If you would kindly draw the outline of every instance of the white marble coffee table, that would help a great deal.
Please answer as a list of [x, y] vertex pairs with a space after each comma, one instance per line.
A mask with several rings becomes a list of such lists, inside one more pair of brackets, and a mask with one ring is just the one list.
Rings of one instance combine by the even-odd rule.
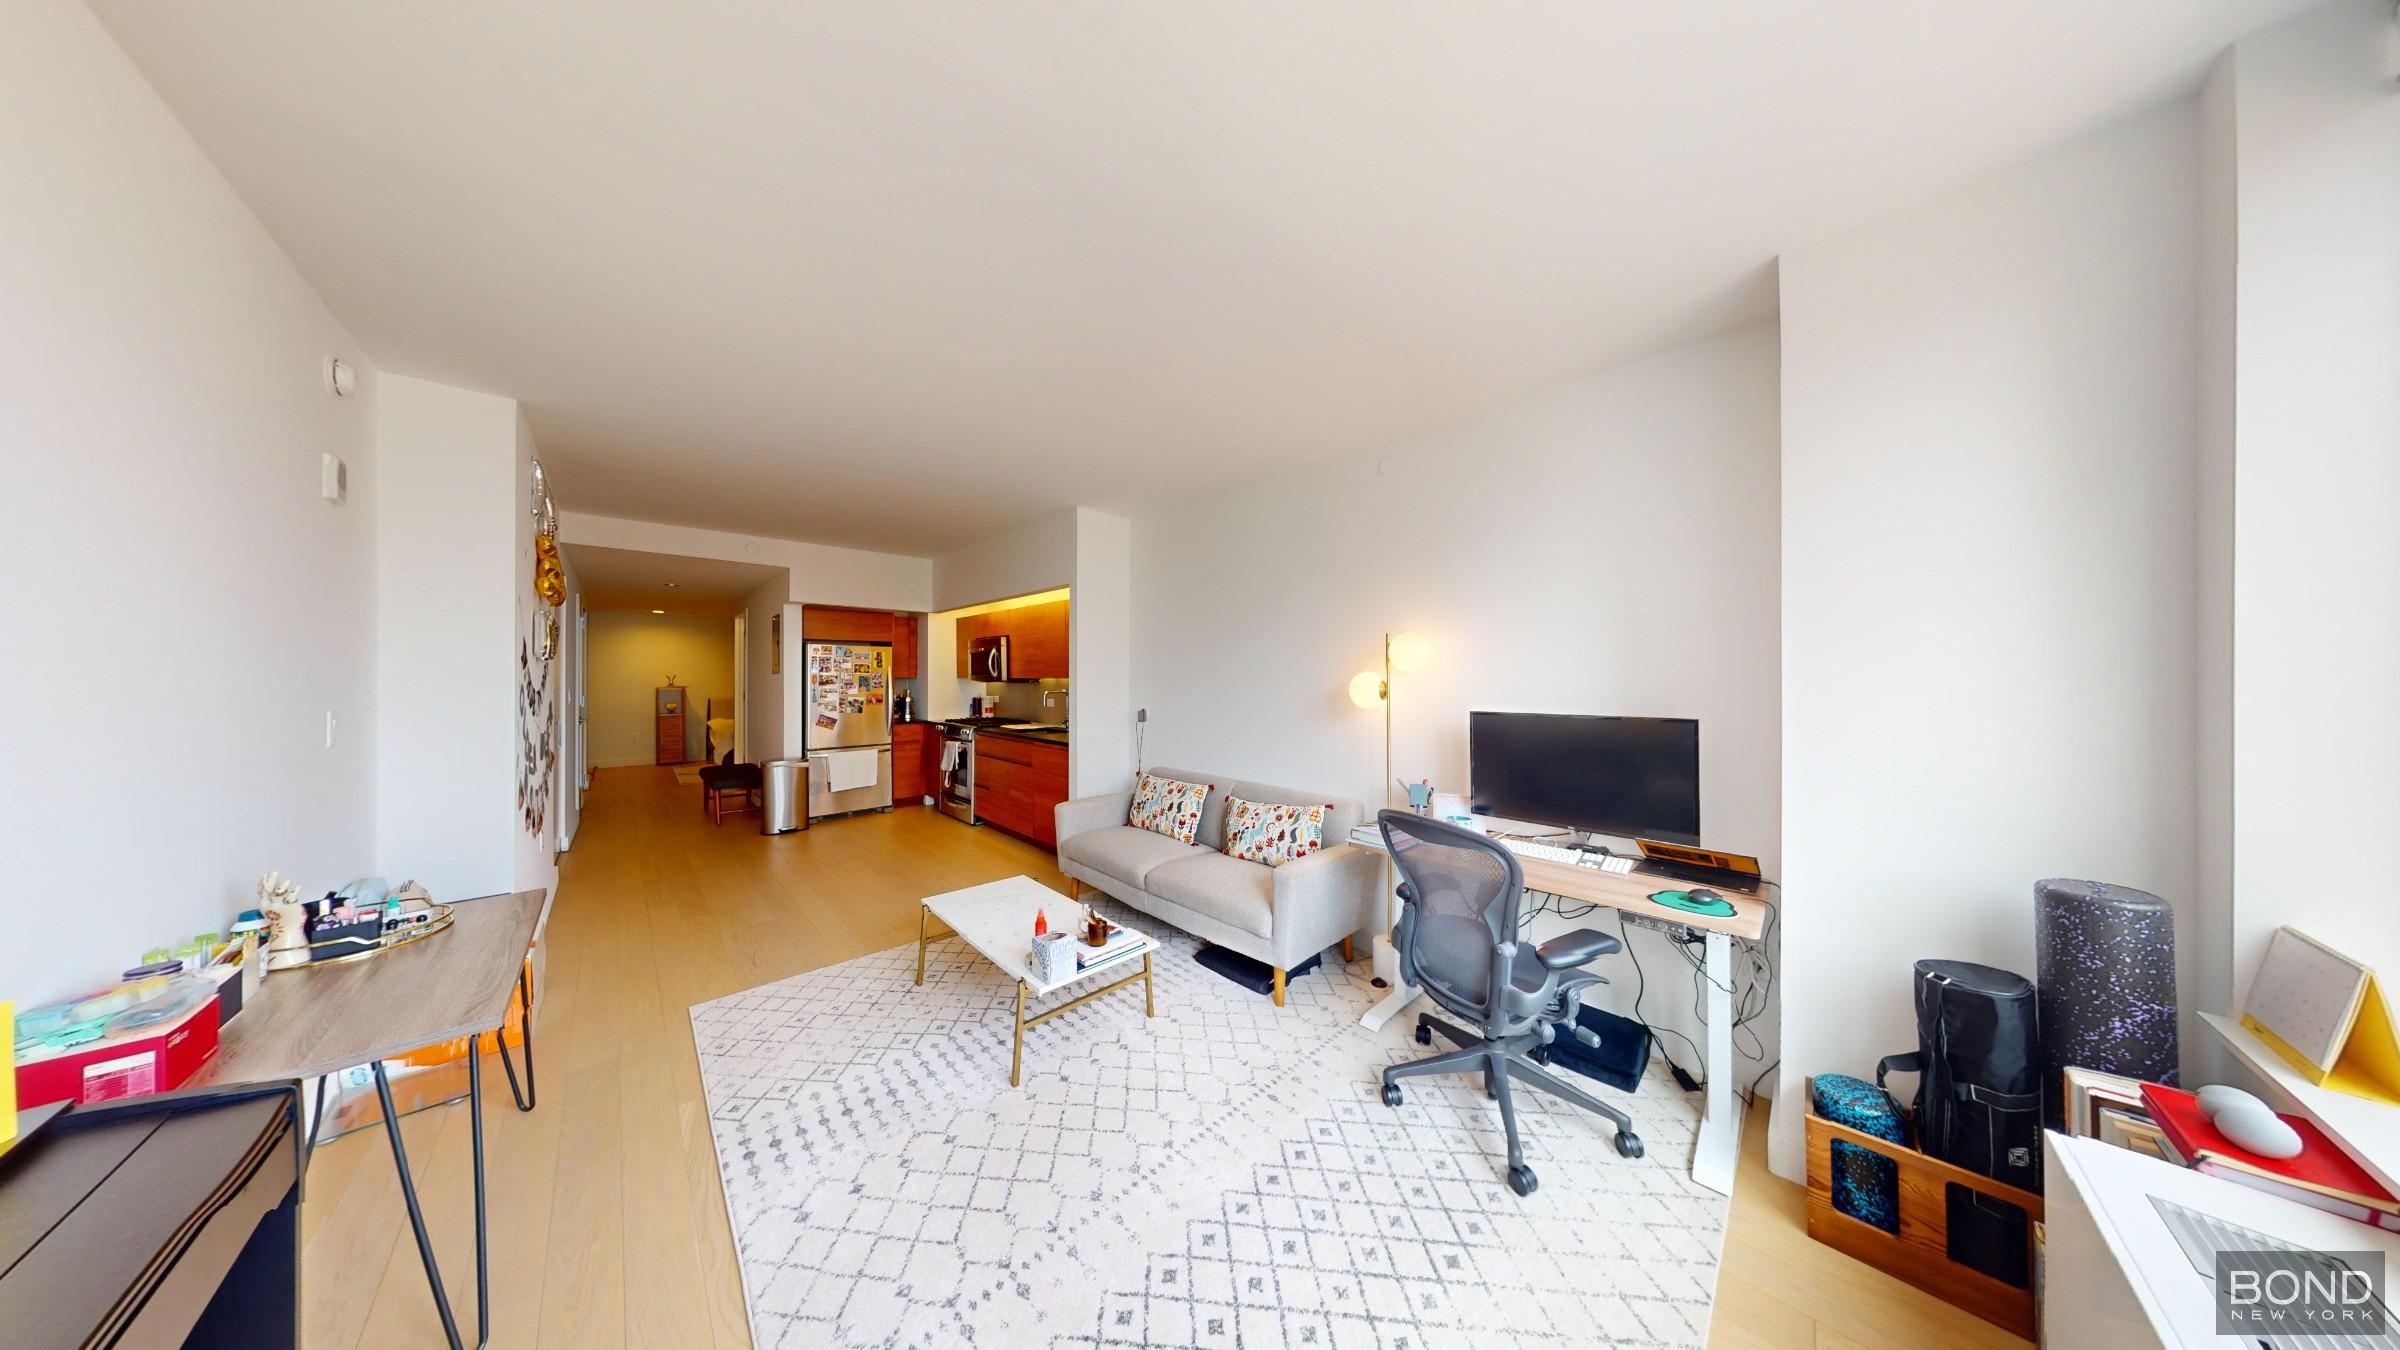
[[[1053, 928], [1071, 927], [1081, 906], [1075, 901], [1023, 875], [922, 899], [916, 985], [923, 985], [927, 942], [951, 935], [963, 941], [1017, 983], [1010, 1085], [1020, 1085], [1024, 1029], [1139, 981], [1144, 987], [1146, 1017], [1156, 1015], [1151, 970], [1156, 941], [1128, 929], [1140, 944], [1101, 967], [1049, 983], [1039, 980], [1031, 968], [1031, 943], [1037, 911], [1060, 909], [1062, 921]], [[1138, 951], [1141, 969], [1028, 1019], [1024, 1013], [1028, 994], [1037, 998], [1127, 967]], [[931, 921], [938, 920], [950, 930], [948, 934], [931, 932]]]

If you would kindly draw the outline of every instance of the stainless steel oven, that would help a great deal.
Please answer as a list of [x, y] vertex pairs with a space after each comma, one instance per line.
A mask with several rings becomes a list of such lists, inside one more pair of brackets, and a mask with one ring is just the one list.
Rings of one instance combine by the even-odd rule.
[[1005, 635], [975, 638], [970, 646], [969, 679], [985, 682], [1002, 682], [1010, 680], [1010, 639]]
[[939, 729], [942, 741], [936, 797], [937, 806], [945, 813], [968, 824], [975, 824], [973, 796], [974, 786], [974, 729], [944, 722]]

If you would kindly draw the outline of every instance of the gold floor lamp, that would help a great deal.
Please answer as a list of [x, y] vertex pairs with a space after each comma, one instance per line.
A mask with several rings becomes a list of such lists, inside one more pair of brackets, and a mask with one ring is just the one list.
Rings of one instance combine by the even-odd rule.
[[[1382, 669], [1361, 671], [1351, 679], [1348, 689], [1351, 702], [1363, 709], [1382, 708], [1384, 727], [1382, 789], [1383, 804], [1390, 805], [1395, 778], [1392, 766], [1392, 674], [1413, 673], [1424, 668], [1430, 658], [1429, 642], [1417, 633], [1384, 634]], [[1397, 921], [1396, 903], [1387, 871], [1384, 902], [1386, 913], [1379, 931], [1374, 935], [1375, 966], [1378, 980], [1398, 985], [1397, 958], [1385, 955], [1391, 950], [1391, 932]]]

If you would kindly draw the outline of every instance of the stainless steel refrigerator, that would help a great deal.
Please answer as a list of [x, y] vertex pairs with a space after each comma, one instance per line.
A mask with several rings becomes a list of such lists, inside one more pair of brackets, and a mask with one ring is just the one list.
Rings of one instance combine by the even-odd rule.
[[886, 644], [807, 643], [803, 650], [805, 690], [803, 744], [809, 764], [808, 809], [811, 819], [892, 806], [891, 734], [891, 648]]

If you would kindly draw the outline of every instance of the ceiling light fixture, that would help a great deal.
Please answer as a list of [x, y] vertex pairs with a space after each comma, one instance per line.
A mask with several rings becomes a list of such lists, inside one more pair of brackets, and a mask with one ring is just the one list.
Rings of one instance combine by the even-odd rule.
[[658, 615], [662, 616], [666, 614], [665, 609], [653, 609], [649, 612], [654, 615]]
[[666, 589], [675, 589], [679, 588], [680, 582], [669, 580], [663, 583]]

